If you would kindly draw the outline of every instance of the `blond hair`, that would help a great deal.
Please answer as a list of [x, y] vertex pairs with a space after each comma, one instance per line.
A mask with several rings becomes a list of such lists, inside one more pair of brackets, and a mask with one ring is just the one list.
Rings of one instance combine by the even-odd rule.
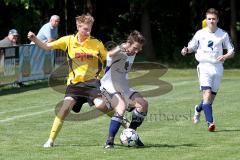
[[81, 23], [93, 25], [94, 21], [94, 19], [91, 15], [87, 13], [88, 14], [83, 14], [80, 16], [75, 17], [76, 21], [77, 24], [81, 24]]

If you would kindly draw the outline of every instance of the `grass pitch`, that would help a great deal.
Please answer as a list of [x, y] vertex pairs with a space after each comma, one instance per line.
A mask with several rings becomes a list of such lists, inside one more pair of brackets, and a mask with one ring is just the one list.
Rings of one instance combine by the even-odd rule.
[[[109, 118], [104, 115], [97, 118], [86, 121], [65, 121], [62, 129], [56, 141], [56, 147], [47, 149], [42, 147], [43, 143], [47, 140], [55, 114], [54, 109], [57, 103], [63, 99], [63, 94], [57, 92], [48, 87], [47, 83], [32, 84], [23, 88], [0, 89], [0, 159], [9, 160], [17, 159], [22, 160], [35, 159], [40, 160], [55, 159], [59, 160], [72, 159], [102, 159], [106, 160], [119, 159], [135, 159], [139, 160], [144, 159], [167, 159], [174, 160], [178, 159], [191, 160], [195, 159], [210, 160], [240, 159], [239, 148], [240, 136], [239, 115], [239, 106], [240, 70], [225, 70], [222, 82], [221, 87], [213, 105], [214, 119], [216, 126], [216, 132], [211, 133], [207, 131], [207, 126], [202, 113], [200, 125], [193, 125], [191, 118], [194, 111], [192, 107], [200, 101], [200, 94], [198, 91], [198, 85], [197, 76], [195, 70], [187, 69], [177, 70], [173, 69], [169, 69], [167, 73], [158, 79], [172, 84], [172, 91], [162, 95], [147, 97], [150, 108], [146, 120], [138, 130], [140, 137], [147, 147], [141, 148], [130, 148], [120, 145], [119, 139], [119, 135], [116, 136], [116, 147], [112, 150], [106, 150], [102, 148], [108, 132]], [[143, 91], [158, 88], [154, 84], [146, 86], [143, 85], [135, 88]], [[83, 107], [83, 113], [92, 110], [87, 107]]]

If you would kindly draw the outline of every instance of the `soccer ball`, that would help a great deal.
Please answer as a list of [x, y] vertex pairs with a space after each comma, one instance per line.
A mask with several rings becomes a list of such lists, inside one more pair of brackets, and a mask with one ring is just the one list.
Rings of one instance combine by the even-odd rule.
[[120, 140], [121, 144], [122, 144], [129, 147], [135, 146], [137, 141], [139, 138], [139, 137], [136, 131], [132, 129], [128, 128], [126, 129], [125, 129], [121, 132], [120, 136]]

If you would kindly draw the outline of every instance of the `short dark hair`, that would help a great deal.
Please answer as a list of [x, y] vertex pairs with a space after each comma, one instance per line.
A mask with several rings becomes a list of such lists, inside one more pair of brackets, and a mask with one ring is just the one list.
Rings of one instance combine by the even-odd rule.
[[145, 38], [144, 37], [139, 31], [135, 30], [132, 32], [131, 32], [127, 39], [127, 43], [128, 42], [131, 44], [135, 42], [137, 42], [142, 45], [144, 44]]
[[206, 11], [206, 15], [209, 14], [215, 14], [218, 18], [219, 16], [219, 12], [214, 8], [210, 8]]

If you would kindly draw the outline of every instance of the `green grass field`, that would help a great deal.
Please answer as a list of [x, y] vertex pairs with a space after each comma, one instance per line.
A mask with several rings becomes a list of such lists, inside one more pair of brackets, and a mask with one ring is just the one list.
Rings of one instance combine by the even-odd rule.
[[[108, 131], [109, 118], [105, 115], [88, 121], [65, 121], [64, 125], [56, 141], [56, 147], [47, 149], [42, 148], [43, 143], [47, 140], [52, 123], [55, 116], [54, 112], [54, 108], [57, 103], [62, 100], [63, 94], [55, 92], [44, 82], [30, 85], [24, 88], [0, 89], [0, 160], [46, 160], [87, 159], [91, 160], [96, 159], [110, 160], [115, 159], [128, 159], [147, 160], [151, 159], [176, 160], [194, 160], [198, 159], [207, 160], [227, 160], [240, 159], [240, 155], [238, 152], [240, 148], [239, 102], [240, 74], [240, 70], [225, 70], [225, 72], [219, 92], [214, 104], [214, 115], [216, 126], [216, 132], [211, 133], [207, 131], [207, 127], [203, 115], [201, 118], [201, 123], [197, 125], [193, 125], [191, 119], [193, 112], [193, 106], [199, 102], [200, 98], [200, 94], [198, 90], [198, 83], [195, 70], [187, 69], [175, 70], [177, 69], [169, 69], [169, 71], [159, 79], [169, 82], [174, 88], [168, 93], [160, 96], [148, 97], [150, 107], [148, 116], [146, 120], [138, 130], [138, 132], [146, 146], [145, 148], [130, 148], [121, 146], [117, 134], [116, 141], [117, 144], [113, 150], [105, 150], [103, 147]], [[139, 86], [139, 90], [148, 90], [148, 86]], [[89, 107], [84, 107], [83, 111], [89, 111]], [[152, 84], [153, 89], [155, 84]]]

